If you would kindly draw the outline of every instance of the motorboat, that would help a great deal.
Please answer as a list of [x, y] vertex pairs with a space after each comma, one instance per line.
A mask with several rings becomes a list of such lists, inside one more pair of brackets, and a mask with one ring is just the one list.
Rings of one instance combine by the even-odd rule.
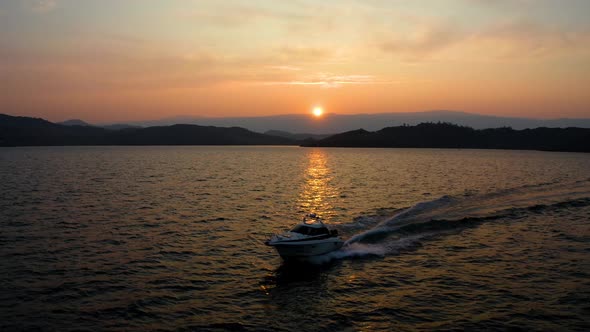
[[325, 254], [339, 249], [343, 246], [344, 242], [338, 235], [337, 230], [330, 230], [323, 222], [320, 217], [313, 213], [306, 215], [301, 222], [292, 229], [286, 233], [273, 235], [270, 239], [265, 242], [266, 245], [274, 247], [284, 260], [304, 260], [311, 257]]

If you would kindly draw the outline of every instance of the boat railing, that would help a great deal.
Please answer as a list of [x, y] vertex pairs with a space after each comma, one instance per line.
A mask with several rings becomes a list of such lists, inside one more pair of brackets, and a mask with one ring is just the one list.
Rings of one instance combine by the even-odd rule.
[[323, 226], [324, 226], [324, 224], [320, 216], [319, 216], [314, 213], [310, 213], [306, 215], [303, 218], [302, 222], [309, 225], [311, 224], [318, 223]]

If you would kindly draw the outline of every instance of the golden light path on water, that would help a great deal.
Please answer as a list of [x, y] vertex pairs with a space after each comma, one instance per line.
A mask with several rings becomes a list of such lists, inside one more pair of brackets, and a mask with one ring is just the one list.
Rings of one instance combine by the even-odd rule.
[[298, 204], [301, 210], [305, 213], [316, 213], [324, 219], [328, 221], [335, 215], [334, 206], [330, 201], [339, 194], [338, 190], [331, 184], [333, 179], [331, 170], [329, 166], [327, 153], [321, 149], [310, 149], [307, 155], [308, 161], [308, 165], [305, 172], [305, 181], [300, 191]]

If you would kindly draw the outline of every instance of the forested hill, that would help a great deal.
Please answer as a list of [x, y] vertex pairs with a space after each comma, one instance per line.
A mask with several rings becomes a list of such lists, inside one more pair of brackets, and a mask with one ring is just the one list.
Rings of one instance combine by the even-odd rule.
[[99, 127], [75, 125], [60, 125], [42, 119], [26, 117], [17, 117], [0, 114], [0, 146], [54, 146], [77, 145], [295, 145], [296, 141], [287, 138], [261, 134], [237, 127], [227, 128], [193, 125], [177, 125], [143, 128], [131, 128], [116, 130], [111, 130]]
[[361, 129], [334, 135], [318, 141], [308, 141], [302, 146], [341, 147], [383, 147], [406, 148], [461, 148], [537, 150], [554, 151], [590, 152], [590, 129], [582, 128], [543, 128], [516, 130], [508, 128], [482, 129], [478, 130], [467, 127], [444, 123], [423, 123], [415, 126], [400, 126], [384, 128], [378, 131], [372, 132]]
[[[294, 145], [301, 141], [284, 137], [256, 133], [240, 127], [225, 128], [221, 127], [179, 124], [175, 125], [143, 128], [128, 128], [115, 130], [92, 126], [56, 124], [42, 119], [26, 117], [18, 117], [0, 114], [0, 146], [49, 146], [72, 145]], [[414, 126], [401, 126], [389, 127], [372, 132], [361, 129], [334, 135], [318, 140], [307, 139], [302, 146], [341, 147], [386, 147], [409, 148], [460, 148], [505, 149], [590, 152], [590, 129], [582, 128], [543, 128], [516, 130], [510, 128], [478, 129], [446, 123], [424, 123]]]

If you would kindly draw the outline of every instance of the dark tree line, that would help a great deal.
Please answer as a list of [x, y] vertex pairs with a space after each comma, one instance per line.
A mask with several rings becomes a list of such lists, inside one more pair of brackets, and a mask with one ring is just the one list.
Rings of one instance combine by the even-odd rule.
[[372, 132], [361, 129], [339, 134], [317, 141], [306, 141], [302, 146], [343, 147], [383, 147], [406, 148], [462, 148], [534, 150], [590, 152], [590, 129], [580, 128], [543, 128], [516, 130], [509, 127], [477, 130], [468, 127], [445, 123], [424, 123], [414, 126], [401, 126], [384, 128], [378, 131]]

